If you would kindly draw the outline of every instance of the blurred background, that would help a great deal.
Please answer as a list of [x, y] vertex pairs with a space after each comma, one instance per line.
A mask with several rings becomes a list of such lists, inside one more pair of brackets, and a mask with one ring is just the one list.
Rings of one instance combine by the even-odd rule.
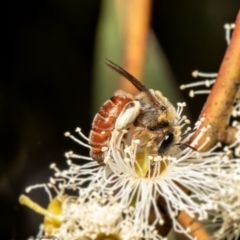
[[[177, 1], [149, 1], [149, 8], [139, 16], [147, 20], [147, 30], [144, 47], [138, 51], [138, 43], [135, 44], [135, 49], [140, 56], [132, 54], [125, 46], [127, 37], [120, 35], [128, 32], [123, 30], [128, 26], [127, 16], [137, 17], [135, 13], [136, 7], [128, 6], [129, 0], [102, 1], [96, 0], [87, 1], [83, 0], [54, 0], [14, 1], [2, 1], [0, 9], [1, 26], [0, 51], [0, 175], [0, 239], [24, 239], [37, 233], [39, 225], [42, 221], [42, 217], [23, 206], [19, 206], [18, 199], [19, 195], [24, 192], [26, 187], [33, 184], [47, 182], [52, 173], [49, 169], [50, 163], [56, 162], [60, 169], [66, 167], [64, 153], [70, 150], [87, 155], [87, 151], [63, 136], [67, 130], [73, 131], [78, 125], [87, 136], [96, 110], [123, 84], [117, 81], [118, 76], [104, 65], [105, 57], [127, 68], [132, 74], [143, 80], [148, 87], [158, 89], [164, 93], [174, 104], [178, 101], [186, 101], [188, 114], [193, 123], [197, 118], [207, 96], [197, 97], [193, 100], [188, 98], [188, 90], [180, 92], [179, 85], [195, 81], [191, 76], [191, 72], [196, 69], [208, 72], [217, 72], [226, 48], [223, 24], [234, 22], [239, 8], [239, 0], [224, 0], [220, 3], [216, 0], [189, 1], [185, 0]], [[42, 206], [46, 206], [48, 200], [44, 191], [40, 189], [28, 194]], [[128, 54], [140, 62], [136, 73], [130, 71]]]

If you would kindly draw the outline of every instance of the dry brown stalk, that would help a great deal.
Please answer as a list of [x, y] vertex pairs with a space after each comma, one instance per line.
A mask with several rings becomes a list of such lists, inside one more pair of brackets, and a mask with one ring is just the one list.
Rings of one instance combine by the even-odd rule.
[[[240, 81], [240, 11], [237, 16], [235, 28], [233, 32], [231, 41], [228, 47], [219, 70], [218, 76], [210, 94], [209, 95], [200, 115], [199, 119], [203, 117], [205, 118], [202, 127], [211, 126], [209, 130], [199, 141], [198, 146], [201, 146], [206, 139], [207, 136], [210, 137], [210, 141], [204, 147], [201, 151], [207, 151], [218, 142], [230, 143], [234, 140], [234, 136], [232, 128], [228, 126], [228, 122], [232, 111], [232, 107], [237, 94], [239, 89]], [[194, 133], [193, 139], [199, 134], [199, 130]]]
[[210, 239], [210, 237], [208, 233], [201, 223], [197, 219], [190, 217], [187, 213], [183, 212], [181, 212], [178, 217], [177, 219], [178, 221], [183, 227], [184, 228], [189, 230], [189, 234], [198, 240], [206, 240]]

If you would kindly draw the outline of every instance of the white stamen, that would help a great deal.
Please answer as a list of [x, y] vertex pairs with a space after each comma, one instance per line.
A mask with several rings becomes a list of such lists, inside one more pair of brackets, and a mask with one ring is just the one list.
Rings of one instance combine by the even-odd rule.
[[88, 142], [89, 142], [89, 138], [84, 135], [81, 130], [81, 128], [77, 127], [75, 131], [79, 133], [82, 138]]

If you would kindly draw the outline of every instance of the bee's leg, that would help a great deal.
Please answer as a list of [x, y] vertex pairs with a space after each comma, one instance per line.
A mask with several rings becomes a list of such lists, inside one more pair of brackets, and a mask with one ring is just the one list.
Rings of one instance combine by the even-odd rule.
[[138, 130], [134, 130], [133, 137], [133, 139], [141, 139], [142, 138], [144, 133], [146, 133], [147, 128], [144, 126], [140, 127]]
[[126, 135], [128, 132], [128, 130], [126, 129], [120, 130], [120, 131], [116, 129], [114, 129], [112, 133], [112, 137], [110, 141], [111, 141], [115, 149], [120, 152], [121, 150], [121, 145], [124, 143], [126, 143]]
[[118, 117], [115, 124], [115, 128], [116, 130], [120, 130], [127, 129], [135, 120], [139, 114], [141, 109], [140, 103], [137, 101], [132, 101], [127, 104], [126, 105]]
[[141, 126], [139, 129], [135, 130], [133, 134], [132, 141], [131, 145], [134, 150], [134, 147], [136, 143], [137, 139], [139, 142], [137, 142], [138, 146], [141, 148], [145, 147], [148, 141], [146, 139], [147, 128], [144, 125], [141, 129]]
[[160, 133], [159, 131], [156, 135], [155, 133], [152, 137], [151, 136], [147, 144], [146, 143], [146, 147], [150, 147], [156, 145], [154, 146], [158, 146], [162, 141], [165, 134], [162, 130]]

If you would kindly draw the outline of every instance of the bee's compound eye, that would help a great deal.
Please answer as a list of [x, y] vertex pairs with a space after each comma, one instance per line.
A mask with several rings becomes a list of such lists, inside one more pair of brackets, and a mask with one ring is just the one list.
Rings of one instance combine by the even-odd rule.
[[172, 132], [168, 131], [165, 134], [163, 139], [160, 144], [161, 144], [158, 149], [158, 154], [161, 155], [165, 153], [170, 146], [174, 140], [174, 134]]

